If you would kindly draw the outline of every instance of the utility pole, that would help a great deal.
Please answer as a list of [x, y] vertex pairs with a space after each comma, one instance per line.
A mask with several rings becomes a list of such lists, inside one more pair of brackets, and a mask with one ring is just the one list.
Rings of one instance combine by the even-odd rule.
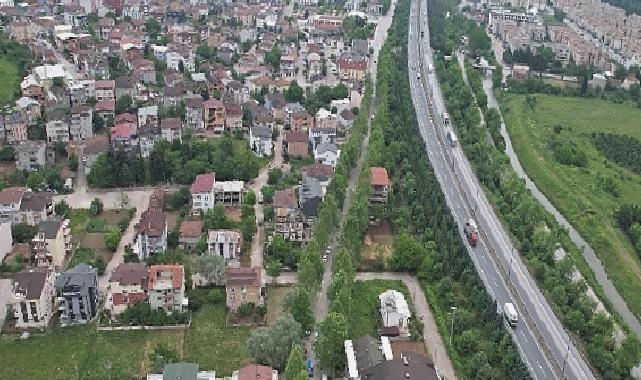
[[458, 307], [452, 306], [451, 308], [452, 312], [451, 327], [449, 343], [451, 347], [452, 342], [453, 330], [455, 315], [457, 308]]

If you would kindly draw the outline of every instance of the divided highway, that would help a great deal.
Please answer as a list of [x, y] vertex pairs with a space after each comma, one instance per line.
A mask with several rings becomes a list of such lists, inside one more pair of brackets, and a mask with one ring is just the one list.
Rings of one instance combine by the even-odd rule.
[[463, 237], [462, 225], [473, 217], [479, 226], [480, 240], [475, 248], [468, 247], [478, 273], [491, 296], [500, 305], [511, 301], [517, 308], [520, 319], [518, 326], [510, 332], [523, 360], [533, 377], [537, 379], [565, 378], [572, 379], [595, 379], [587, 363], [541, 293], [535, 281], [529, 273], [484, 193], [460, 147], [451, 147], [445, 143], [445, 129], [440, 115], [446, 111], [435, 73], [428, 68], [434, 68], [429, 40], [427, 9], [420, 1], [413, 1], [411, 9], [408, 40], [408, 66], [412, 95], [421, 134], [425, 143], [429, 159], [443, 190], [447, 203], [460, 227], [460, 232]]

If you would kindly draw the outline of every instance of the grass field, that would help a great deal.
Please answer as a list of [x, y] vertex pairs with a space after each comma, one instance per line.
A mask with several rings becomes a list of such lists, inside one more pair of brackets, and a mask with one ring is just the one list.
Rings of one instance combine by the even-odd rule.
[[225, 315], [224, 305], [204, 305], [194, 316], [191, 329], [187, 331], [150, 331], [96, 332], [95, 324], [68, 328], [55, 328], [45, 335], [33, 336], [26, 340], [5, 336], [0, 337], [0, 356], [4, 365], [0, 366], [0, 379], [130, 379], [134, 376], [147, 373], [150, 369], [149, 355], [159, 343], [164, 343], [176, 351], [183, 360], [198, 362], [201, 369], [215, 370], [219, 376], [229, 376], [248, 361], [245, 343], [250, 331], [248, 328], [227, 328], [224, 323]]
[[408, 303], [412, 303], [406, 286], [401, 281], [387, 280], [371, 280], [369, 281], [355, 281], [353, 288], [352, 299], [358, 301], [351, 304], [351, 314], [349, 322], [349, 335], [352, 339], [368, 335], [376, 338], [378, 329], [381, 324], [380, 303], [378, 296], [383, 292], [389, 289], [395, 289], [405, 294]]
[[19, 80], [18, 75], [18, 70], [14, 64], [4, 58], [0, 58], [0, 78], [2, 78], [2, 86], [0, 86], [0, 104], [8, 103], [12, 101], [14, 97], [14, 93]]
[[[596, 99], [586, 99], [537, 95], [534, 111], [526, 111], [523, 95], [509, 95], [503, 100], [504, 115], [514, 147], [525, 170], [537, 185], [574, 226], [596, 251], [617, 288], [635, 314], [641, 317], [641, 263], [629, 241], [618, 227], [613, 217], [614, 212], [623, 203], [641, 204], [641, 177], [605, 159], [591, 143], [591, 132], [608, 132], [627, 135], [641, 140], [641, 110], [631, 105], [617, 104]], [[570, 140], [587, 156], [587, 167], [577, 167], [560, 164], [549, 147], [550, 140], [559, 138]], [[608, 189], [607, 181], [615, 184], [618, 195]], [[562, 127], [560, 134], [555, 131], [556, 124]]]
[[292, 286], [285, 286], [267, 285], [267, 299], [266, 303], [267, 309], [267, 323], [271, 325], [274, 321], [281, 317], [285, 314], [283, 303], [286, 295], [291, 292], [295, 288]]

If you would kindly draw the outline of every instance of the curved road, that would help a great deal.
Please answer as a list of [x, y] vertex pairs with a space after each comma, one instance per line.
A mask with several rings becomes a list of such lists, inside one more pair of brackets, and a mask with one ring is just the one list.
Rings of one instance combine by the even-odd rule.
[[[466, 158], [459, 147], [452, 148], [445, 145], [440, 114], [446, 110], [435, 74], [427, 69], [433, 64], [429, 42], [426, 8], [422, 7], [419, 16], [416, 2], [412, 7], [412, 18], [408, 39], [409, 49], [408, 66], [417, 68], [410, 71], [410, 75], [416, 75], [418, 80], [411, 80], [411, 89], [421, 134], [425, 142], [428, 155], [453, 215], [461, 226], [472, 217], [479, 223], [481, 238], [478, 245], [470, 253], [480, 276], [493, 299], [501, 306], [506, 302], [513, 302], [519, 311], [521, 319], [517, 328], [509, 330], [525, 364], [535, 379], [546, 379], [566, 377], [573, 379], [594, 379], [590, 368], [541, 293], [536, 283], [528, 271], [487, 199]], [[420, 31], [424, 31], [424, 39], [420, 38]]]
[[485, 79], [482, 83], [488, 99], [488, 107], [496, 108], [501, 118], [501, 134], [504, 139], [506, 147], [505, 152], [509, 158], [512, 167], [519, 177], [525, 180], [526, 187], [537, 200], [547, 211], [553, 215], [559, 224], [568, 230], [570, 239], [580, 248], [587, 263], [595, 275], [597, 281], [602, 288], [606, 297], [623, 320], [638, 337], [641, 338], [641, 324], [634, 314], [630, 310], [624, 300], [618, 292], [612, 282], [609, 278], [600, 260], [589, 244], [582, 238], [578, 232], [537, 187], [524, 170], [514, 150], [509, 135], [496, 99], [494, 93], [491, 79]]

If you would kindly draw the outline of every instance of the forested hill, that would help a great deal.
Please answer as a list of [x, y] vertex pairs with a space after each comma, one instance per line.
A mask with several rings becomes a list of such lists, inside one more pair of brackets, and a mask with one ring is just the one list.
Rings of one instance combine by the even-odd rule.
[[601, 0], [604, 2], [623, 9], [625, 10], [627, 14], [634, 14], [641, 15], [641, 0]]

